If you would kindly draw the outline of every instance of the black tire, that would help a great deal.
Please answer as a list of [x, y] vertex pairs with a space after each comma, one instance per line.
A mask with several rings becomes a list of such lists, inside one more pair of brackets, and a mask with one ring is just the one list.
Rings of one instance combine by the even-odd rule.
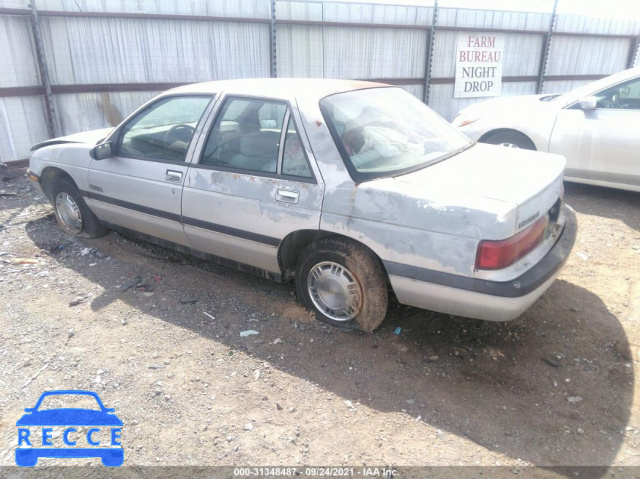
[[[387, 314], [388, 295], [385, 272], [379, 260], [364, 246], [350, 239], [339, 237], [326, 237], [312, 244], [303, 251], [299, 261], [296, 279], [297, 294], [304, 305], [316, 314], [317, 319], [337, 327], [344, 327], [371, 332], [379, 326]], [[319, 307], [327, 297], [330, 301], [345, 302], [346, 307], [334, 310], [329, 307]], [[339, 271], [342, 266], [342, 273], [334, 275], [334, 269]], [[337, 318], [339, 312], [344, 312], [343, 317]], [[316, 274], [312, 279], [311, 275], [312, 269]], [[322, 277], [318, 276], [318, 271], [322, 271]], [[346, 287], [343, 283], [351, 281]], [[312, 289], [317, 294], [312, 294]], [[340, 293], [346, 293], [346, 297]]]
[[481, 141], [485, 143], [529, 150], [536, 150], [534, 143], [527, 137], [523, 134], [516, 132], [499, 132], [489, 136]]
[[[60, 228], [67, 233], [84, 238], [96, 238], [105, 234], [107, 230], [100, 222], [96, 215], [90, 210], [76, 186], [70, 181], [66, 179], [61, 179], [54, 184], [52, 190], [52, 200], [56, 219]], [[72, 225], [68, 218], [64, 213], [65, 208], [62, 204], [65, 199], [64, 195], [68, 195], [73, 202], [77, 206], [78, 220]]]

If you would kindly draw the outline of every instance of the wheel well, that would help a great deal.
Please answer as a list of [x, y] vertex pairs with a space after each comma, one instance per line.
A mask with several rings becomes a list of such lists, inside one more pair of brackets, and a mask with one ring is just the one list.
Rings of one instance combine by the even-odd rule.
[[300, 230], [289, 234], [280, 244], [278, 255], [278, 259], [280, 267], [283, 273], [283, 280], [294, 279], [298, 266], [298, 261], [303, 250], [313, 243], [323, 238], [330, 237], [342, 237], [358, 243], [366, 248], [381, 264], [386, 276], [386, 270], [381, 260], [377, 254], [366, 245], [350, 237], [325, 231], [317, 230]]
[[527, 135], [518, 130], [506, 128], [501, 128], [499, 129], [492, 130], [482, 135], [478, 140], [478, 142], [484, 142], [490, 137], [497, 134], [502, 133], [509, 133], [517, 135], [522, 137], [531, 143], [537, 151], [536, 143]]
[[63, 179], [69, 180], [73, 185], [77, 187], [76, 183], [70, 175], [64, 171], [58, 168], [54, 167], [48, 167], [43, 170], [41, 175], [40, 182], [41, 189], [49, 200], [53, 202], [53, 191], [53, 185], [57, 182]]

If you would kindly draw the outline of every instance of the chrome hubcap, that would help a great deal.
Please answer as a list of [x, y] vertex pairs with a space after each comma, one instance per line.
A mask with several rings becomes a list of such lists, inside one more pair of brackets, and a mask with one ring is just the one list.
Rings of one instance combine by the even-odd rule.
[[518, 149], [519, 147], [516, 145], [511, 143], [505, 142], [501, 143], [499, 143], [499, 146], [501, 146], [509, 148], [514, 148]]
[[310, 270], [307, 281], [309, 295], [315, 306], [326, 316], [333, 320], [344, 322], [351, 320], [361, 311], [361, 288], [354, 275], [342, 265], [332, 262], [323, 262], [316, 265]]
[[79, 207], [73, 198], [65, 192], [60, 192], [56, 197], [55, 204], [58, 215], [62, 222], [69, 231], [74, 234], [79, 233], [82, 229], [82, 219]]

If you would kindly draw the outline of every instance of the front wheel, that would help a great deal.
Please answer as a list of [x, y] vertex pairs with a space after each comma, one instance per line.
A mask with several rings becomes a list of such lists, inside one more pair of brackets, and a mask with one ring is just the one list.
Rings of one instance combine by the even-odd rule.
[[375, 330], [385, 318], [387, 309], [388, 295], [384, 271], [378, 259], [364, 246], [346, 238], [329, 237], [320, 240], [306, 248], [302, 254], [297, 273], [296, 283], [298, 296], [307, 307], [315, 312], [317, 319], [337, 327], [352, 327], [368, 332]]
[[523, 134], [514, 131], [512, 132], [503, 132], [505, 131], [493, 134], [482, 140], [482, 142], [511, 148], [517, 148], [529, 150], [536, 150], [534, 143], [527, 137]]
[[53, 186], [52, 193], [53, 205], [56, 219], [61, 229], [73, 235], [86, 238], [95, 238], [104, 235], [107, 231], [96, 216], [89, 208], [84, 201], [77, 187], [68, 180], [60, 180]]

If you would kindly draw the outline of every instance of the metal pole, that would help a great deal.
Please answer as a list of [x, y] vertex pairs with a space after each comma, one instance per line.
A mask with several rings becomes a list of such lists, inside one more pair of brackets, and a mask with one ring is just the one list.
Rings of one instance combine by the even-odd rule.
[[551, 43], [551, 38], [554, 30], [557, 17], [557, 10], [558, 0], [554, 0], [553, 9], [549, 25], [549, 29], [545, 37], [544, 47], [542, 52], [537, 85], [537, 93], [541, 95], [544, 85], [544, 79], [546, 72], [549, 55], [549, 51]]
[[270, 74], [272, 78], [277, 77], [277, 50], [276, 45], [277, 41], [276, 22], [276, 0], [271, 0], [271, 7], [270, 38], [270, 45], [271, 49], [270, 54]]
[[35, 46], [37, 61], [42, 85], [45, 91], [44, 97], [48, 131], [51, 138], [59, 137], [59, 132], [55, 115], [55, 106], [51, 89], [48, 71], [39, 22], [36, 4], [36, 0], [31, 0], [30, 9], [31, 7], [31, 13], [30, 17]]
[[638, 50], [640, 46], [640, 35], [635, 39], [636, 40], [631, 42], [631, 46], [630, 50], [627, 64], [627, 68], [631, 68], [634, 66], [636, 59], [638, 55]]
[[428, 36], [427, 53], [425, 69], [424, 98], [424, 103], [428, 105], [429, 103], [430, 86], [433, 55], [434, 47], [434, 41], [437, 18], [438, 10], [438, 0], [435, 0], [433, 8], [431, 27]]

